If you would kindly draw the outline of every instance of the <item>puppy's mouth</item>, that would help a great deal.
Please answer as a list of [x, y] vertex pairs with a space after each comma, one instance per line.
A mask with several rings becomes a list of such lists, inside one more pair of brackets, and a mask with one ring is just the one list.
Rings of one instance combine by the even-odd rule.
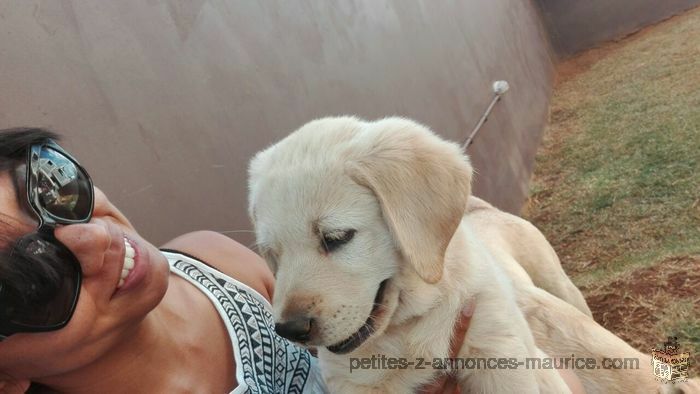
[[367, 319], [360, 329], [346, 339], [336, 344], [327, 347], [328, 350], [336, 354], [345, 354], [354, 350], [367, 340], [375, 331], [375, 325], [378, 317], [384, 312], [385, 308], [383, 304], [383, 296], [389, 279], [386, 279], [381, 282], [375, 298], [373, 307]]

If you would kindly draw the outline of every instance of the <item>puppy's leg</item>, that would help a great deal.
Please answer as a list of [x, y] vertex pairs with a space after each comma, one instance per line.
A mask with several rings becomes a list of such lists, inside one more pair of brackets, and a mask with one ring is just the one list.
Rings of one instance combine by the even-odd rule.
[[472, 365], [478, 365], [478, 369], [459, 371], [459, 381], [461, 391], [467, 393], [540, 393], [539, 387], [536, 375], [533, 371], [518, 367], [512, 369], [497, 367], [498, 359], [513, 359], [524, 360], [527, 354], [527, 350], [520, 338], [512, 336], [491, 336], [482, 339], [485, 343], [498, 342], [500, 349], [492, 349], [482, 348], [466, 356], [475, 361]]
[[[570, 393], [570, 389], [556, 369], [538, 369], [536, 371], [538, 384], [542, 393]], [[549, 356], [537, 347], [536, 352], [536, 356], [540, 359], [548, 358]]]
[[[619, 338], [567, 303], [536, 287], [519, 290], [517, 298], [539, 347], [550, 355], [573, 355], [578, 358], [590, 358], [596, 361], [596, 368], [582, 368], [575, 371], [588, 393], [664, 392], [666, 388], [654, 379], [650, 357], [634, 349]], [[629, 368], [621, 369], [600, 368], [603, 359], [612, 357], [629, 360], [631, 364]]]
[[687, 381], [673, 384], [673, 386], [669, 387], [671, 385], [664, 385], [659, 392], [664, 394], [668, 393], [677, 394], [700, 394], [700, 379], [694, 378]]
[[501, 288], [497, 280], [491, 288], [485, 290], [478, 297], [472, 322], [460, 354], [461, 358], [465, 359], [464, 369], [459, 371], [460, 386], [463, 392], [534, 393], [567, 393], [568, 388], [556, 371], [538, 371], [527, 369], [523, 365], [528, 357], [538, 357], [538, 351], [525, 319], [512, 298], [509, 290]]

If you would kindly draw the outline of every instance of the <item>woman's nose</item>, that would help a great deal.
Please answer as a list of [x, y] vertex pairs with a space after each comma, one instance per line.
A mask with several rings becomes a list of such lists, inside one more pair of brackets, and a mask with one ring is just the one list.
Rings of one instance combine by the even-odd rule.
[[114, 226], [109, 226], [106, 221], [98, 219], [93, 219], [90, 223], [67, 225], [57, 228], [54, 233], [56, 239], [64, 245], [73, 253], [80, 263], [84, 277], [98, 274], [101, 270], [107, 254], [115, 248], [115, 240], [122, 240], [123, 236], [115, 232]]

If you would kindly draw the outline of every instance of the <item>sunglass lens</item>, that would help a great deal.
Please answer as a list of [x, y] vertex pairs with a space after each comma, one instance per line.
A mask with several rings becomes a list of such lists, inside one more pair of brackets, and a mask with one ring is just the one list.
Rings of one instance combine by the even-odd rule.
[[73, 312], [79, 290], [81, 273], [79, 264], [74, 256], [67, 248], [43, 235], [32, 234], [19, 241], [13, 253], [13, 265], [10, 271], [13, 280], [4, 281], [0, 294], [2, 301], [0, 308], [0, 319], [25, 327], [54, 327], [63, 325], [69, 320]]
[[35, 163], [37, 174], [37, 184], [34, 189], [38, 194], [41, 207], [55, 217], [70, 220], [83, 220], [89, 217], [92, 207], [92, 200], [93, 196], [91, 184], [83, 170], [72, 161], [52, 148], [46, 146], [41, 149], [39, 158]]

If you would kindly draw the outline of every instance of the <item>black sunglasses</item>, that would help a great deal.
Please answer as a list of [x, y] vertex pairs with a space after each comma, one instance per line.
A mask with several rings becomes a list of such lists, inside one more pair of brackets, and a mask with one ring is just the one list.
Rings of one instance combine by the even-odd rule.
[[82, 275], [80, 263], [70, 250], [55, 238], [54, 229], [59, 225], [86, 223], [91, 219], [94, 205], [94, 190], [92, 181], [83, 167], [51, 139], [32, 145], [28, 150], [26, 166], [26, 195], [28, 206], [38, 219], [39, 224], [37, 230], [18, 239], [11, 248], [9, 264], [22, 264], [15, 269], [23, 274], [11, 283], [0, 282], [0, 341], [12, 334], [23, 332], [41, 332], [57, 330], [68, 324], [74, 312], [79, 297]]

